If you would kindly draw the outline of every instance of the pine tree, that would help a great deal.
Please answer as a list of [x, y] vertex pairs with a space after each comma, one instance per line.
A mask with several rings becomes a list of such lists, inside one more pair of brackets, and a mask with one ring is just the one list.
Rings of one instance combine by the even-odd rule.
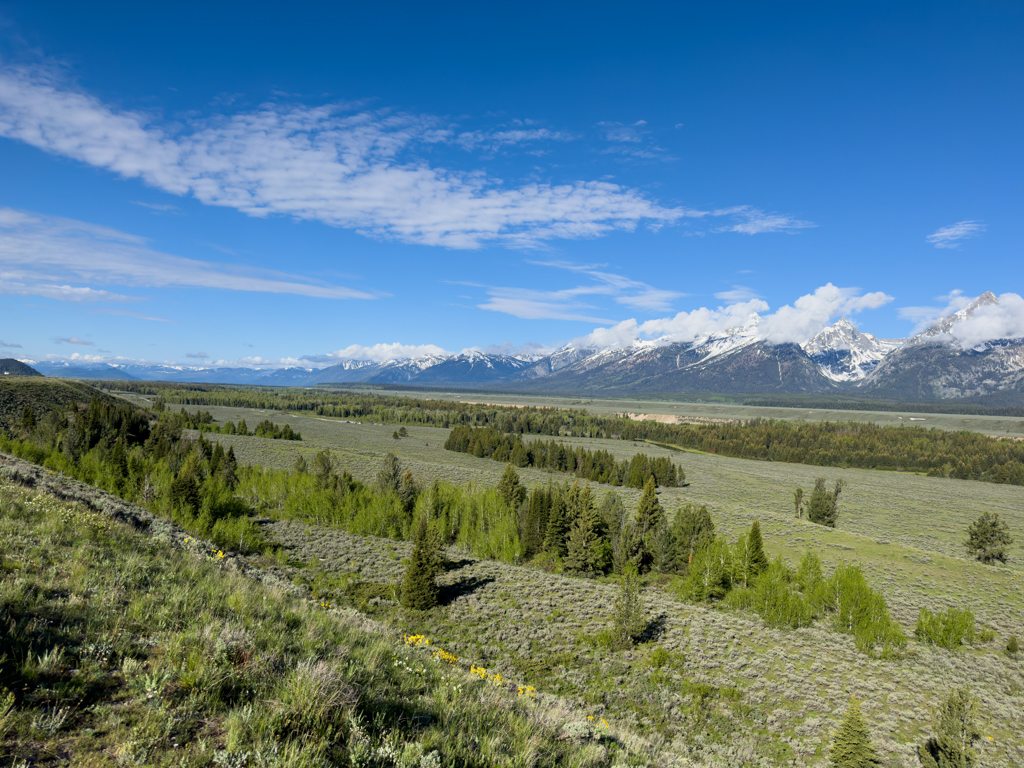
[[620, 583], [620, 589], [614, 605], [612, 636], [616, 647], [623, 648], [630, 646], [641, 637], [646, 626], [644, 605], [642, 600], [640, 580], [635, 566], [631, 564], [624, 569]]
[[968, 528], [968, 539], [964, 544], [969, 554], [981, 562], [989, 564], [997, 561], [1005, 564], [1007, 557], [1007, 547], [1014, 542], [1005, 522], [1000, 519], [998, 513], [994, 514], [985, 512]]
[[697, 507], [692, 504], [688, 504], [677, 512], [672, 524], [672, 532], [677, 558], [673, 569], [682, 573], [686, 572], [696, 551], [712, 540], [715, 534], [715, 527], [706, 506]]
[[829, 493], [825, 486], [825, 478], [817, 478], [812, 493], [807, 513], [808, 520], [815, 523], [829, 527], [835, 527], [837, 516], [836, 499], [844, 481], [837, 481], [835, 493]]
[[846, 714], [840, 728], [833, 737], [831, 752], [831, 765], [835, 768], [871, 768], [881, 764], [870, 739], [870, 733], [861, 713], [859, 703], [855, 698], [851, 698]]
[[637, 513], [638, 528], [642, 537], [646, 537], [648, 531], [656, 526], [662, 516], [663, 512], [657, 497], [655, 478], [651, 475], [644, 484], [642, 494]]
[[978, 764], [979, 753], [972, 745], [982, 737], [976, 725], [976, 719], [980, 706], [979, 699], [971, 694], [969, 688], [958, 688], [953, 691], [937, 709], [933, 716], [933, 727], [936, 734], [919, 748], [919, 755], [923, 768], [972, 768]]
[[565, 494], [556, 491], [551, 503], [544, 543], [544, 550], [562, 558], [566, 553], [566, 540], [569, 530], [569, 524], [566, 506]]
[[598, 553], [597, 549], [601, 539], [599, 532], [599, 518], [593, 505], [588, 488], [586, 497], [591, 499], [591, 504], [582, 503], [571, 529], [567, 542], [567, 548], [565, 565], [568, 570], [578, 573], [587, 574], [591, 573], [598, 569]]
[[525, 499], [527, 494], [526, 488], [521, 484], [519, 475], [516, 472], [511, 462], [506, 467], [497, 487], [498, 491], [510, 509], [516, 510]]
[[402, 466], [397, 456], [393, 453], [389, 452], [382, 460], [381, 466], [376, 475], [376, 483], [381, 493], [398, 492], [400, 487], [403, 474]]
[[401, 595], [401, 602], [404, 607], [415, 610], [427, 610], [437, 605], [438, 589], [435, 579], [440, 567], [440, 551], [438, 538], [426, 521], [426, 517], [421, 517], [414, 530], [413, 546], [402, 582]]
[[760, 528], [759, 519], [755, 519], [751, 527], [748, 537], [748, 544], [750, 551], [748, 563], [748, 574], [751, 579], [755, 577], [768, 568], [769, 561], [764, 551], [762, 535]]

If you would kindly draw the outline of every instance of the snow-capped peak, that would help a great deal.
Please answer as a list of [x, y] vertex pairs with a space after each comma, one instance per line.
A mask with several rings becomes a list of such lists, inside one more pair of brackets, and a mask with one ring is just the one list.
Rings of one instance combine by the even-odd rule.
[[956, 335], [954, 330], [957, 325], [972, 317], [978, 308], [988, 305], [998, 305], [998, 299], [994, 293], [988, 291], [982, 294], [965, 308], [939, 319], [934, 324], [924, 331], [911, 338], [908, 343], [912, 344], [925, 343], [937, 337], [947, 335]]
[[835, 381], [857, 381], [866, 377], [886, 355], [903, 346], [906, 340], [880, 339], [871, 334], [861, 332], [844, 316], [832, 325], [825, 328], [809, 341], [801, 345], [804, 351], [819, 367], [823, 375]]

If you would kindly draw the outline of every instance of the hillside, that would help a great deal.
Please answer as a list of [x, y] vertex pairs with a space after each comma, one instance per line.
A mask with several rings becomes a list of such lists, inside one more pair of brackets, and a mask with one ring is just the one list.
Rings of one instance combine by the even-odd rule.
[[0, 375], [13, 376], [41, 376], [42, 374], [33, 368], [13, 358], [8, 358], [4, 359], [0, 359]]
[[95, 398], [112, 402], [118, 399], [84, 383], [40, 377], [22, 377], [0, 377], [0, 428], [8, 428], [20, 422], [25, 406], [30, 407], [37, 419], [55, 408], [63, 407], [73, 404], [88, 404]]

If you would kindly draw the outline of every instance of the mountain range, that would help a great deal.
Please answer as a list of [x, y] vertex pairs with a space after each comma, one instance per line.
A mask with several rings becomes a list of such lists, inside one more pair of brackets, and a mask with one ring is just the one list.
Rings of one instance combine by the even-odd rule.
[[1024, 395], [1024, 338], [992, 340], [966, 348], [958, 341], [957, 330], [983, 306], [999, 304], [996, 295], [986, 292], [965, 308], [944, 317], [925, 330], [907, 339], [884, 339], [861, 331], [844, 317], [804, 343], [770, 343], [759, 335], [760, 317], [753, 313], [742, 325], [686, 342], [663, 339], [634, 341], [629, 345], [601, 348], [569, 344], [544, 357], [525, 357], [478, 352], [381, 361], [347, 360], [327, 368], [212, 368], [159, 365], [84, 365], [40, 362], [34, 366], [45, 375], [72, 378], [130, 379], [283, 386], [359, 383], [498, 388], [555, 393], [608, 394], [693, 392], [746, 393], [858, 393], [872, 397], [925, 399], [962, 398], [1005, 392]]

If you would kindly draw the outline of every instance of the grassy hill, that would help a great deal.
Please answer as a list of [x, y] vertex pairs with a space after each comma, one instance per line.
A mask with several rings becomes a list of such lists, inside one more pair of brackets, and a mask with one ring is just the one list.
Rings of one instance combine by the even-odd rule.
[[15, 359], [8, 358], [4, 359], [0, 359], [0, 376], [40, 376], [43, 375], [33, 368]]
[[74, 403], [87, 405], [94, 397], [112, 401], [116, 398], [84, 383], [39, 377], [0, 376], [0, 428], [7, 428], [20, 421], [25, 406], [32, 408], [37, 419], [55, 408], [68, 406]]

